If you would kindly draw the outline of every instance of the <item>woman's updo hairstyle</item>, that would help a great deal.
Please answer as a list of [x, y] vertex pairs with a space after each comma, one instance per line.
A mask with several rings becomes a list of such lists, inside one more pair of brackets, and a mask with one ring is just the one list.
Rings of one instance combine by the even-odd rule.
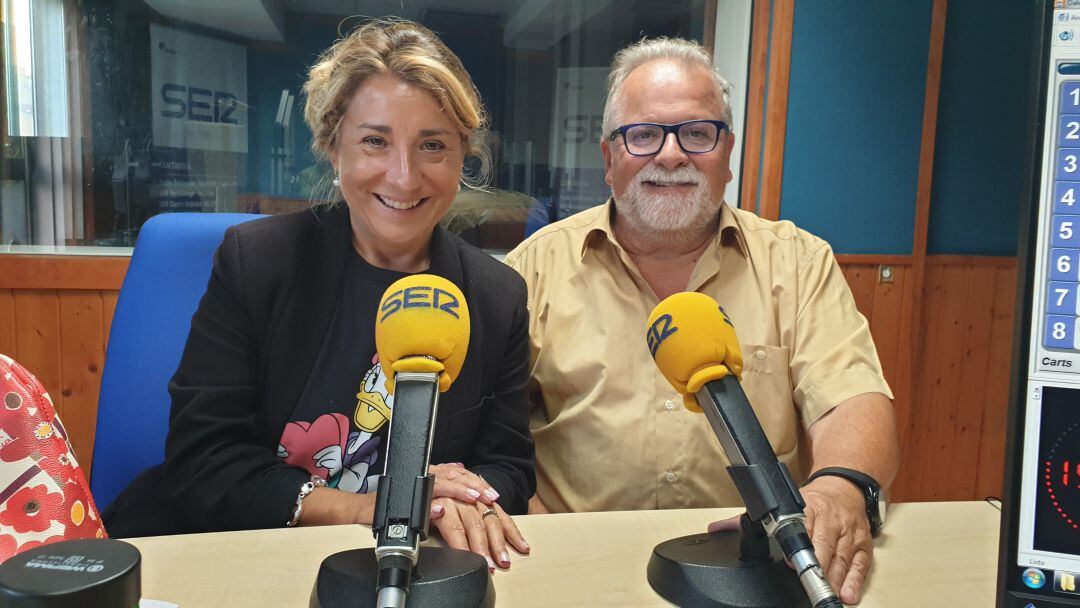
[[468, 186], [481, 187], [490, 173], [490, 157], [485, 144], [488, 118], [475, 85], [459, 59], [432, 31], [421, 25], [407, 20], [380, 19], [365, 22], [338, 40], [322, 54], [311, 69], [303, 88], [305, 93], [304, 118], [313, 135], [312, 150], [320, 159], [328, 159], [332, 150], [337, 146], [341, 124], [353, 94], [367, 77], [376, 74], [389, 74], [432, 94], [460, 133], [466, 154], [479, 160], [479, 169], [462, 177]]

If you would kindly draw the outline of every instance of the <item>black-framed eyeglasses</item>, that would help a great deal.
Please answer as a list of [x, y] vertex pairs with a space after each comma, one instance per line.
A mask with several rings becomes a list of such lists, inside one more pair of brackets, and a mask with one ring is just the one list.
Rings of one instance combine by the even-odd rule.
[[633, 123], [621, 126], [611, 132], [608, 139], [613, 142], [618, 135], [622, 135], [627, 152], [634, 156], [649, 156], [657, 154], [662, 148], [669, 133], [674, 133], [678, 144], [683, 151], [689, 154], [699, 154], [711, 152], [715, 149], [721, 133], [730, 130], [725, 122], [717, 120], [693, 120], [677, 124]]

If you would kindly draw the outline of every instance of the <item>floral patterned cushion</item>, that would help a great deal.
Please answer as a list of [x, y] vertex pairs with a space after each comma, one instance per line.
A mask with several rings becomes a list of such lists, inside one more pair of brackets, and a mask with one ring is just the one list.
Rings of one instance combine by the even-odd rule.
[[74, 455], [65, 430], [43, 385], [27, 370], [7, 356], [0, 354], [0, 562], [24, 550], [56, 541], [83, 538], [104, 538], [105, 531], [87, 483]]

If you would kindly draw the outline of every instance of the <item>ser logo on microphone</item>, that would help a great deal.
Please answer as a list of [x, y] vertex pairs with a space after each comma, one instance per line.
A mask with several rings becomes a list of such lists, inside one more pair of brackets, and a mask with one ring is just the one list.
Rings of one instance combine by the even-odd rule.
[[673, 320], [670, 314], [664, 314], [657, 318], [648, 329], [647, 334], [647, 341], [651, 356], [655, 359], [657, 351], [662, 343], [666, 339], [678, 331], [678, 328], [672, 324]]
[[724, 322], [733, 328], [735, 327], [730, 319], [730, 316], [722, 306], [717, 306], [722, 314]]
[[381, 310], [380, 323], [399, 311], [408, 308], [431, 308], [443, 311], [456, 319], [461, 318], [457, 310], [460, 305], [457, 296], [445, 290], [429, 286], [419, 285], [396, 291], [385, 297]]

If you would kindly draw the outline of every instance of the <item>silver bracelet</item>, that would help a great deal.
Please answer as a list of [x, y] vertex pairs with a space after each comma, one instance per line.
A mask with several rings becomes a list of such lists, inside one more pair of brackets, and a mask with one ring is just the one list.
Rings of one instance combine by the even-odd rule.
[[316, 487], [322, 487], [326, 486], [326, 481], [317, 475], [312, 475], [310, 479], [301, 486], [296, 500], [292, 518], [286, 523], [286, 527], [293, 527], [299, 522], [302, 511], [303, 501], [307, 496], [313, 492]]

